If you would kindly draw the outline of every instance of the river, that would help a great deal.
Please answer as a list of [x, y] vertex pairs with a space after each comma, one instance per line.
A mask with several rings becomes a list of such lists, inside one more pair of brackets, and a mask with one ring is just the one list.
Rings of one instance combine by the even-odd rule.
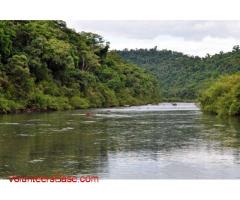
[[162, 103], [158, 105], [138, 106], [119, 108], [80, 110], [59, 112], [4, 115], [0, 115], [0, 178], [6, 178], [13, 175], [29, 176], [80, 175], [97, 175], [101, 178], [107, 179], [213, 179], [240, 178], [240, 119], [221, 119], [215, 116], [203, 114], [193, 103], [179, 103], [175, 106], [169, 103]]

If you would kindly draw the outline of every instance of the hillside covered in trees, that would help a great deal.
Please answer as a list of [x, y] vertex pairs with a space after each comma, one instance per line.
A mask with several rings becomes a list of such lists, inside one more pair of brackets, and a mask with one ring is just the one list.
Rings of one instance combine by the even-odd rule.
[[26, 110], [55, 110], [81, 108], [117, 106], [122, 105], [144, 104], [158, 101], [159, 97], [158, 84], [153, 76], [145, 72], [145, 70], [124, 61], [114, 52], [109, 52], [109, 43], [104, 41], [102, 37], [96, 34], [83, 32], [78, 33], [71, 29], [67, 28], [65, 22], [61, 21], [0, 21], [0, 112], [14, 112]]
[[167, 101], [171, 100], [173, 101], [196, 100], [199, 95], [199, 92], [201, 89], [206, 87], [213, 82], [222, 75], [228, 74], [232, 74], [240, 71], [240, 51], [239, 46], [235, 46], [231, 52], [225, 53], [221, 52], [212, 56], [208, 55], [203, 58], [185, 55], [181, 53], [168, 50], [157, 50], [157, 47], [150, 49], [143, 49], [116, 51], [120, 56], [127, 61], [134, 63], [146, 69], [152, 73], [157, 76], [161, 89], [163, 98]]

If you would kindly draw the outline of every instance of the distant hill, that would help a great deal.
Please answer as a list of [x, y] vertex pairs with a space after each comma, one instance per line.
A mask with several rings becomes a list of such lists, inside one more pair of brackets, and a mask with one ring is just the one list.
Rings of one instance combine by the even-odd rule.
[[149, 71], [157, 77], [159, 83], [161, 88], [162, 94], [165, 100], [194, 100], [197, 98], [199, 90], [209, 83], [217, 79], [221, 75], [228, 74], [232, 74], [240, 71], [240, 53], [239, 46], [234, 46], [232, 51], [227, 53], [223, 53], [221, 52], [212, 56], [208, 55], [203, 58], [185, 55], [181, 53], [168, 50], [157, 50], [157, 48], [147, 49], [141, 49], [116, 51], [123, 59], [132, 63], [136, 64]]

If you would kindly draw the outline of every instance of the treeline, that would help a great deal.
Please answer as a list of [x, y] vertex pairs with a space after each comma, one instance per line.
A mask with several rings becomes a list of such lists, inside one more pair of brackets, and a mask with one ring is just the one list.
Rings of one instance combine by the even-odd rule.
[[115, 52], [109, 52], [109, 43], [97, 34], [84, 32], [78, 33], [71, 29], [67, 28], [65, 22], [61, 21], [0, 21], [0, 112], [14, 112], [28, 110], [54, 110], [97, 107], [107, 107], [111, 106], [143, 104], [155, 102], [159, 100], [159, 91], [158, 84], [154, 77], [135, 65], [122, 60]]
[[129, 62], [134, 63], [138, 65], [147, 70], [153, 74], [157, 76], [159, 83], [161, 87], [162, 95], [165, 101], [178, 101], [195, 100], [198, 98], [200, 90], [204, 88], [215, 80], [222, 75], [228, 74], [232, 74], [240, 71], [240, 53], [239, 46], [235, 46], [231, 52], [225, 53], [221, 52], [212, 56], [208, 55], [203, 58], [196, 56], [189, 56], [182, 53], [172, 51], [168, 50], [157, 50], [157, 47], [150, 49], [140, 49], [130, 50], [126, 49], [122, 51], [116, 51], [122, 58]]

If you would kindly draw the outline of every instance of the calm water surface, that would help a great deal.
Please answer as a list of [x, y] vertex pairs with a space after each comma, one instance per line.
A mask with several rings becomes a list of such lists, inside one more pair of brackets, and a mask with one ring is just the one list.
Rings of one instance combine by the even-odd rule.
[[215, 116], [203, 115], [195, 105], [190, 103], [178, 103], [176, 107], [165, 102], [165, 104], [108, 109], [97, 109], [89, 110], [93, 115], [85, 116], [87, 110], [31, 114], [5, 115], [0, 116], [0, 178], [5, 178], [12, 175], [33, 176], [74, 175], [78, 176], [87, 174], [98, 175], [102, 178], [148, 179], [165, 178], [240, 178], [240, 119], [220, 119]]

